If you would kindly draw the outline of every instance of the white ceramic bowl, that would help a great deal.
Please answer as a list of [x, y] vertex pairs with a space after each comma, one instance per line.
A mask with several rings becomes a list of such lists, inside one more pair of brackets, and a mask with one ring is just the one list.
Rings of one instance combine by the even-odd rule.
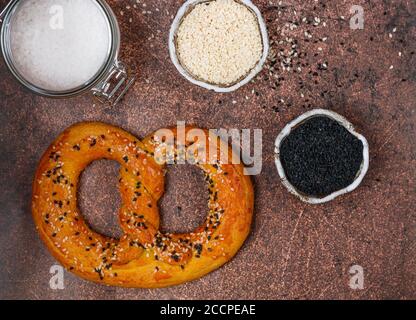
[[[355, 131], [354, 126], [346, 119], [342, 116], [332, 111], [321, 109], [315, 109], [300, 116], [286, 126], [277, 138], [275, 145], [276, 163], [277, 169], [282, 182], [288, 191], [307, 203], [314, 204], [322, 204], [333, 200], [337, 197], [353, 191], [361, 184], [369, 168], [369, 146], [365, 137]], [[363, 143], [363, 162], [355, 180], [352, 184], [345, 188], [329, 195], [323, 198], [312, 197], [299, 192], [288, 180], [280, 159], [280, 147], [283, 141], [292, 131], [294, 129], [307, 120], [317, 116], [324, 116], [336, 121], [347, 129], [352, 134], [358, 138]]]
[[231, 92], [236, 90], [248, 83], [262, 70], [267, 58], [269, 50], [269, 40], [266, 25], [262, 16], [258, 8], [249, 0], [236, 0], [249, 8], [257, 17], [262, 37], [263, 49], [262, 56], [256, 66], [248, 73], [246, 77], [237, 83], [227, 87], [211, 84], [197, 79], [188, 72], [180, 63], [177, 55], [176, 44], [176, 34], [184, 16], [197, 4], [205, 2], [213, 1], [215, 0], [188, 0], [180, 7], [171, 27], [169, 37], [169, 49], [170, 57], [173, 63], [182, 76], [183, 76], [192, 83], [207, 89], [210, 90], [221, 93]]

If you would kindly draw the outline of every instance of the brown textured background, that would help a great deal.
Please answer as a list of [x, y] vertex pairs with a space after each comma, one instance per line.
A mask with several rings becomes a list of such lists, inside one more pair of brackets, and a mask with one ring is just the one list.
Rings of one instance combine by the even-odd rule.
[[[263, 13], [272, 39], [280, 41], [280, 27], [297, 17], [318, 17], [327, 22], [327, 27], [302, 25], [288, 35], [298, 40], [299, 50], [309, 54], [300, 61], [305, 65], [300, 73], [282, 72], [281, 85], [276, 89], [266, 70], [252, 83], [232, 94], [216, 94], [192, 85], [180, 76], [168, 58], [167, 37], [172, 17], [182, 2], [175, 0], [143, 0], [134, 8], [135, 1], [109, 1], [119, 19], [122, 32], [122, 59], [139, 74], [138, 80], [124, 101], [115, 108], [98, 105], [88, 94], [74, 99], [58, 101], [35, 96], [20, 86], [8, 71], [3, 61], [0, 62], [0, 186], [0, 298], [95, 299], [295, 299], [329, 298], [350, 299], [416, 299], [416, 185], [415, 168], [416, 160], [415, 137], [416, 70], [415, 65], [416, 1], [360, 1], [283, 1], [284, 8], [277, 8], [278, 0], [254, 0]], [[54, 291], [49, 288], [49, 269], [55, 262], [36, 234], [30, 212], [31, 182], [38, 160], [51, 141], [70, 124], [87, 120], [99, 120], [120, 126], [140, 137], [162, 127], [175, 125], [178, 119], [206, 128], [263, 128], [264, 145], [262, 174], [253, 178], [256, 193], [255, 218], [251, 236], [234, 260], [203, 279], [172, 288], [152, 290], [110, 288], [87, 282], [65, 272], [65, 290]], [[302, 113], [315, 107], [329, 108], [349, 118], [368, 139], [371, 147], [371, 167], [363, 185], [356, 191], [329, 204], [318, 206], [305, 205], [290, 195], [279, 182], [273, 159], [274, 140], [286, 123]], [[190, 167], [174, 167], [169, 171], [167, 192], [161, 204], [164, 228], [171, 231], [190, 230], [201, 222], [205, 212], [206, 190], [197, 169]], [[85, 214], [99, 231], [117, 235], [116, 212], [119, 200], [116, 189], [117, 173], [115, 164], [102, 161], [94, 164], [83, 174], [80, 205]], [[365, 290], [355, 292], [348, 287], [349, 267], [355, 264], [363, 265], [365, 272]], [[365, 8], [365, 30], [349, 29], [350, 6], [359, 3]], [[314, 74], [317, 64], [328, 61], [328, 70]], [[311, 42], [303, 42], [305, 30], [310, 30], [314, 35]], [[274, 43], [271, 48], [276, 51], [288, 45]], [[328, 37], [327, 43], [313, 43], [320, 37]], [[302, 89], [298, 86], [301, 79], [306, 86]], [[398, 30], [389, 37], [396, 26]]]

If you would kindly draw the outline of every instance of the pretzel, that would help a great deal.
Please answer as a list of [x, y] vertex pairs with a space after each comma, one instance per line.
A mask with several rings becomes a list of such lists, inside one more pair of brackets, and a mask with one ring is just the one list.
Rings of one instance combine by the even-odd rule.
[[[162, 152], [164, 142], [156, 133], [141, 141], [119, 128], [101, 123], [79, 123], [65, 130], [48, 149], [41, 159], [33, 182], [32, 211], [36, 227], [41, 237], [52, 254], [66, 269], [87, 280], [115, 286], [149, 288], [172, 286], [199, 278], [222, 266], [236, 254], [249, 234], [253, 209], [253, 191], [250, 179], [244, 174], [242, 165], [203, 162], [198, 150], [214, 141], [218, 142], [217, 153], [224, 144], [218, 137], [207, 134], [205, 139], [195, 137], [185, 140], [184, 151], [194, 156], [196, 165], [204, 171], [209, 188], [208, 215], [204, 223], [190, 234], [163, 234], [159, 229], [158, 201], [164, 193], [164, 167], [154, 154], [168, 155]], [[117, 161], [121, 164], [119, 184], [122, 202], [119, 212], [119, 221], [124, 233], [120, 239], [114, 239], [97, 233], [87, 224], [77, 206], [77, 192], [80, 173], [92, 162], [103, 158]], [[178, 147], [174, 146], [174, 157], [180, 156]], [[174, 140], [178, 139], [178, 132], [173, 129]], [[193, 128], [186, 128], [186, 133], [192, 133]], [[232, 150], [226, 146], [228, 154], [232, 156]]]

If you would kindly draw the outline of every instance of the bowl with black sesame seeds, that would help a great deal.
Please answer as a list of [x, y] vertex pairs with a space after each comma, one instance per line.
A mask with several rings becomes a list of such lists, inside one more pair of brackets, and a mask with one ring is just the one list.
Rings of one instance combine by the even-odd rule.
[[192, 83], [207, 89], [222, 93], [235, 91], [252, 80], [263, 68], [269, 52], [269, 40], [266, 25], [258, 8], [249, 0], [187, 0], [179, 10], [170, 29], [169, 44], [170, 58], [180, 74]]
[[354, 126], [344, 117], [332, 111], [321, 109], [315, 109], [300, 116], [288, 124], [277, 137], [275, 145], [276, 164], [279, 175], [284, 186], [293, 194], [306, 203], [315, 204], [321, 204], [329, 202], [340, 196], [351, 192], [358, 188], [362, 182], [369, 168], [369, 145], [367, 139], [355, 130]]

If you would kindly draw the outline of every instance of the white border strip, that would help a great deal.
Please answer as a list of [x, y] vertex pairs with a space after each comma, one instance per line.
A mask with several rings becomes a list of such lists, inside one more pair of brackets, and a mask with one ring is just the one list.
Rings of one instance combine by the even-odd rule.
[[211, 0], [188, 0], [179, 9], [170, 29], [169, 40], [169, 51], [171, 60], [181, 75], [194, 84], [207, 89], [220, 93], [225, 93], [234, 91], [248, 83], [262, 70], [268, 56], [269, 50], [269, 40], [266, 25], [262, 16], [258, 8], [249, 0], [236, 0], [239, 2], [247, 6], [256, 14], [258, 21], [262, 37], [263, 49], [262, 57], [257, 64], [243, 80], [229, 87], [223, 87], [207, 83], [196, 79], [185, 70], [180, 63], [177, 55], [175, 41], [175, 36], [183, 17], [188, 11], [189, 8], [203, 2], [207, 2]]
[[[304, 114], [297, 118], [286, 126], [276, 139], [275, 148], [277, 170], [284, 186], [288, 189], [288, 191], [307, 203], [314, 204], [320, 204], [329, 202], [340, 196], [353, 191], [361, 184], [369, 168], [369, 144], [365, 137], [355, 131], [354, 126], [344, 117], [332, 111], [321, 109], [315, 109]], [[349, 132], [358, 138], [363, 143], [363, 161], [359, 174], [353, 183], [346, 188], [331, 194], [324, 198], [309, 197], [297, 191], [295, 187], [288, 181], [280, 159], [280, 147], [283, 140], [290, 134], [293, 129], [306, 120], [316, 116], [326, 116], [336, 121], [346, 128]]]

